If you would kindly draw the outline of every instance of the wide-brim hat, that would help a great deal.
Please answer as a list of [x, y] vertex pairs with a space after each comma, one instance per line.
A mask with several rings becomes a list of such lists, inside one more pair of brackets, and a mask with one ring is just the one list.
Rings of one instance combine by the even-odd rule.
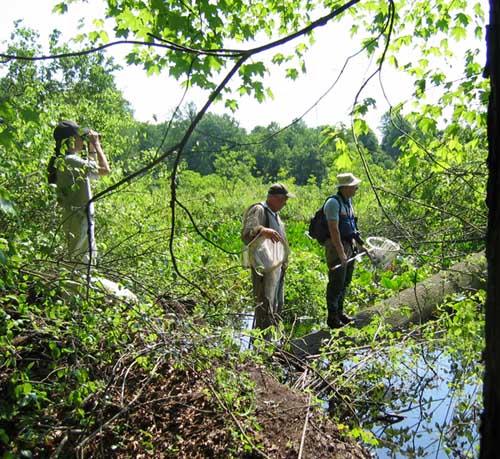
[[350, 173], [342, 173], [337, 175], [337, 181], [338, 179], [337, 188], [338, 188], [346, 186], [355, 186], [359, 184], [362, 180], [354, 176], [354, 174]]
[[287, 189], [284, 185], [280, 183], [272, 184], [268, 191], [268, 196], [283, 195], [287, 197], [291, 198], [295, 197], [295, 195], [287, 190]]

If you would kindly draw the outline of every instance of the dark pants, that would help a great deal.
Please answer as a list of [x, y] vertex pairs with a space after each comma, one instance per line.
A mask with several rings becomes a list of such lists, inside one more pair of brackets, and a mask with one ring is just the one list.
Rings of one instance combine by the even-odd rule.
[[[349, 285], [352, 279], [355, 261], [349, 263], [334, 270], [329, 269], [341, 263], [334, 247], [330, 240], [326, 240], [325, 247], [328, 269], [328, 282], [326, 292], [326, 301], [329, 321], [333, 320], [343, 313], [343, 305], [346, 292]], [[344, 244], [344, 248], [347, 258], [353, 257], [353, 250], [350, 244]]]

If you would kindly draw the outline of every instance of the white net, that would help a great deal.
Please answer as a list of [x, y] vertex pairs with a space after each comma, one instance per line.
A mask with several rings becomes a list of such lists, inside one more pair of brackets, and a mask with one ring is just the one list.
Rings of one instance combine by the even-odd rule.
[[399, 244], [386, 238], [380, 237], [368, 237], [366, 240], [372, 261], [377, 266], [385, 268], [391, 263], [400, 250]]
[[243, 267], [252, 267], [260, 274], [272, 272], [286, 260], [287, 252], [285, 245], [281, 241], [275, 242], [268, 238], [262, 237], [258, 237], [247, 246], [244, 249], [242, 255]]

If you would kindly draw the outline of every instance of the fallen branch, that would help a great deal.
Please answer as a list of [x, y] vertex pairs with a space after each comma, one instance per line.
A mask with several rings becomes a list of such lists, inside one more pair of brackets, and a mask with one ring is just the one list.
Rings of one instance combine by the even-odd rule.
[[306, 412], [303, 430], [301, 440], [298, 457], [298, 459], [302, 459], [303, 450], [306, 434], [307, 429], [310, 410], [312, 398], [312, 396], [310, 392], [308, 399], [308, 406]]

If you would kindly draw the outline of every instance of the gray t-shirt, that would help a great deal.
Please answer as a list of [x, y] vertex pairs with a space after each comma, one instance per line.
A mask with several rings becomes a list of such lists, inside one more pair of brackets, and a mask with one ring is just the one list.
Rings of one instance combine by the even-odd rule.
[[326, 202], [324, 208], [324, 212], [327, 222], [328, 220], [335, 221], [339, 221], [340, 200], [337, 198], [330, 197]]
[[57, 188], [58, 200], [61, 205], [67, 209], [84, 208], [92, 197], [89, 180], [98, 178], [98, 164], [93, 160], [83, 158], [76, 154], [70, 154], [63, 157], [64, 163], [63, 169], [57, 171]]

